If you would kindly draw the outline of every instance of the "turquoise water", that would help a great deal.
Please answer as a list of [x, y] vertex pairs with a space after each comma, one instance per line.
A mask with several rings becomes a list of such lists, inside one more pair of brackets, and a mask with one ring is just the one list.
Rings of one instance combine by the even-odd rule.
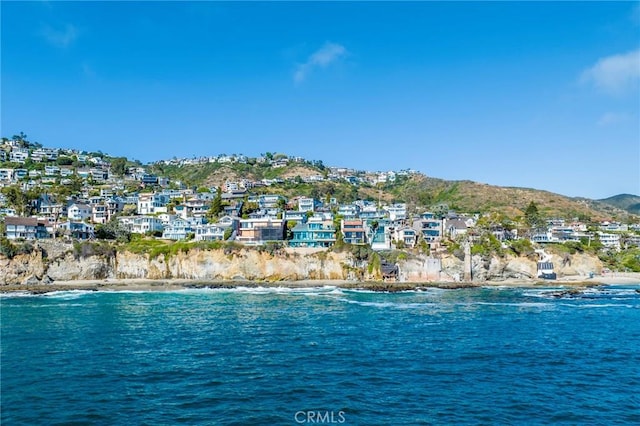
[[577, 296], [562, 295], [551, 289], [490, 289], [434, 290], [388, 294], [340, 290], [330, 287], [299, 290], [276, 289], [196, 290], [163, 293], [87, 292], [64, 292], [38, 296], [1, 296], [1, 424], [66, 424], [332, 424], [383, 425], [453, 424], [640, 424], [640, 296], [640, 285], [593, 289]]

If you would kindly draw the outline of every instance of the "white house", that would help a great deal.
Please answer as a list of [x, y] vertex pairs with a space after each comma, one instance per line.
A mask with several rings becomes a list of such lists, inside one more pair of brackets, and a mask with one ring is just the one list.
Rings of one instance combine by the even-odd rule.
[[67, 210], [67, 216], [70, 220], [75, 221], [83, 221], [84, 219], [91, 218], [92, 214], [92, 209], [90, 205], [79, 203], [73, 203]]
[[10, 161], [12, 162], [19, 163], [23, 164], [29, 157], [29, 150], [26, 148], [22, 148], [14, 147], [11, 152], [10, 155]]
[[387, 213], [391, 221], [402, 221], [406, 220], [407, 216], [407, 207], [405, 203], [391, 204], [393, 205], [384, 206], [383, 208]]
[[118, 219], [130, 232], [134, 233], [143, 234], [149, 232], [162, 232], [164, 228], [162, 222], [159, 218], [151, 216], [128, 216], [124, 217], [119, 217]]
[[140, 215], [144, 215], [158, 213], [167, 213], [167, 204], [170, 202], [169, 197], [163, 194], [140, 194], [138, 198], [137, 205], [137, 213]]
[[411, 248], [415, 247], [417, 240], [417, 231], [411, 227], [405, 226], [406, 227], [401, 227], [394, 230], [394, 240], [401, 242], [405, 245], [405, 247]]
[[177, 218], [169, 222], [169, 224], [164, 227], [162, 238], [164, 239], [177, 240], [181, 240], [186, 239], [188, 234], [194, 232], [193, 226], [186, 220], [179, 218]]
[[616, 250], [620, 250], [620, 234], [614, 234], [610, 233], [598, 232], [598, 236], [603, 246], [612, 249]]
[[304, 197], [300, 197], [298, 201], [298, 211], [303, 212], [311, 211], [311, 212], [315, 211], [316, 204], [316, 200], [313, 198]]

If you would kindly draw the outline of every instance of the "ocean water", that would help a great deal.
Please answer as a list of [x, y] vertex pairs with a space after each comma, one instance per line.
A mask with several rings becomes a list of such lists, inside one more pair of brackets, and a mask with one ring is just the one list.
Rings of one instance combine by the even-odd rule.
[[1, 325], [1, 421], [3, 425], [122, 424], [173, 425], [177, 424], [266, 425], [327, 424], [381, 425], [458, 424], [640, 424], [640, 285], [594, 288], [578, 295], [561, 294], [558, 289], [489, 288], [392, 293], [341, 290], [331, 287], [308, 289], [276, 289], [188, 290], [172, 292], [62, 292], [43, 295], [3, 295], [0, 299]]

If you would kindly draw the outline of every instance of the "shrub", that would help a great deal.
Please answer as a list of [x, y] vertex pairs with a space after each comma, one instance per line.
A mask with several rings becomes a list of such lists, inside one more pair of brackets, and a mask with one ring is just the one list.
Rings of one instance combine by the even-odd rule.
[[1, 254], [10, 259], [14, 257], [16, 254], [17, 249], [16, 249], [15, 245], [11, 243], [11, 241], [6, 238], [1, 238], [0, 241], [0, 254]]
[[112, 258], [115, 254], [115, 249], [108, 243], [84, 241], [85, 242], [74, 242], [73, 249], [73, 254], [75, 259], [85, 258], [93, 256], [103, 256], [107, 258]]
[[533, 245], [529, 239], [518, 239], [520, 240], [515, 240], [511, 242], [510, 247], [514, 254], [518, 256], [527, 256], [532, 255], [535, 251]]

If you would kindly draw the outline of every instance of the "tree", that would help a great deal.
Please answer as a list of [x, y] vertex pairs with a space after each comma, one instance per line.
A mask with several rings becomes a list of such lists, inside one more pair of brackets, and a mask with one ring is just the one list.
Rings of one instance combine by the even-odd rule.
[[22, 147], [27, 146], [28, 146], [27, 135], [23, 132], [21, 131], [19, 134], [15, 135], [12, 136], [12, 140], [18, 142], [19, 142]]
[[67, 156], [61, 156], [57, 158], [56, 163], [59, 166], [69, 166], [73, 164], [73, 159]]
[[105, 239], [114, 240], [125, 243], [130, 241], [131, 237], [131, 234], [125, 226], [115, 218], [103, 225], [97, 225], [95, 235], [99, 239]]
[[293, 239], [293, 228], [297, 225], [297, 221], [287, 221], [286, 224], [287, 227], [286, 232], [286, 240], [290, 240]]
[[535, 202], [531, 201], [525, 211], [525, 221], [528, 226], [532, 229], [538, 228], [542, 225], [543, 221], [537, 206]]
[[127, 168], [127, 159], [123, 157], [118, 157], [111, 160], [111, 171], [118, 176], [123, 176], [126, 174]]
[[10, 206], [13, 207], [20, 216], [30, 215], [33, 206], [32, 202], [40, 197], [41, 193], [41, 188], [34, 188], [24, 192], [16, 185], [12, 185], [1, 189], [1, 191]]
[[209, 211], [209, 216], [213, 218], [213, 217], [217, 217], [223, 210], [222, 203], [222, 191], [220, 187], [218, 187], [216, 194], [216, 196], [213, 201], [212, 205]]

